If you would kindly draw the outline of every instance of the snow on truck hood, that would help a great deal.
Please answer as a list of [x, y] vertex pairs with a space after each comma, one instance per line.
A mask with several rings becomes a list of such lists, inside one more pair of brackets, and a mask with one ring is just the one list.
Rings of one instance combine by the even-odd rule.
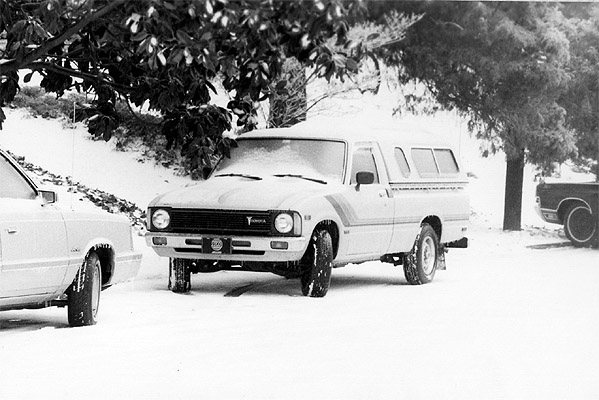
[[166, 193], [156, 198], [150, 203], [150, 207], [157, 206], [184, 208], [243, 209], [257, 209], [261, 210], [282, 209], [291, 209], [296, 202], [314, 195], [323, 195], [338, 190], [341, 184], [328, 182], [324, 184], [293, 177], [266, 177], [260, 180], [234, 176], [211, 177], [211, 178], [192, 186]]

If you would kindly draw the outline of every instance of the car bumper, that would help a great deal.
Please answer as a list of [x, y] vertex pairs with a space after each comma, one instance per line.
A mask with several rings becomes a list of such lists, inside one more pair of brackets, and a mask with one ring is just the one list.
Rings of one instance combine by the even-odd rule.
[[229, 245], [222, 253], [209, 248], [203, 248], [204, 239], [207, 236], [199, 235], [147, 232], [145, 236], [146, 244], [152, 248], [159, 256], [174, 258], [180, 258], [229, 261], [236, 262], [252, 261], [257, 262], [276, 262], [297, 261], [301, 259], [307, 246], [307, 240], [303, 237], [260, 237], [232, 236], [220, 239], [229, 241]]
[[110, 285], [130, 280], [136, 277], [140, 268], [141, 264], [142, 254], [137, 252], [130, 252], [126, 253], [117, 254], [115, 260], [115, 266], [112, 277], [110, 281]]
[[548, 223], [561, 224], [561, 222], [556, 210], [554, 210], [542, 208], [537, 204], [535, 207], [537, 213], [543, 221], [548, 222]]

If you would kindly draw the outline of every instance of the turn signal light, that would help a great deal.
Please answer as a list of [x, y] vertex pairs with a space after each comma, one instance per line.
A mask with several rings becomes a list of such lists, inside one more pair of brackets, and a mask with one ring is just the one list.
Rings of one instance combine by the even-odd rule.
[[157, 246], [165, 246], [167, 243], [167, 238], [165, 237], [153, 237], [152, 239], [152, 243]]
[[270, 244], [271, 248], [274, 249], [280, 250], [284, 250], [288, 249], [288, 242], [280, 241], [271, 241]]

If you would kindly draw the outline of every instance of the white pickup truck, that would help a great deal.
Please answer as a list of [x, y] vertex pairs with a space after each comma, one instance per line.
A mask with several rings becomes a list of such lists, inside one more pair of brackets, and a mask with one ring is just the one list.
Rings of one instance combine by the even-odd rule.
[[451, 147], [442, 143], [442, 137], [413, 129], [384, 131], [338, 128], [317, 129], [307, 123], [290, 128], [258, 130], [239, 136], [229, 158], [223, 157], [206, 181], [155, 198], [149, 205], [147, 243], [158, 255], [170, 258], [169, 288], [176, 293], [190, 291], [190, 274], [223, 270], [267, 271], [292, 278], [300, 278], [302, 294], [313, 297], [325, 296], [329, 287], [332, 268], [373, 260], [379, 260], [403, 266], [406, 279], [411, 285], [431, 282], [437, 269], [445, 269], [445, 252], [447, 247], [467, 247], [466, 233], [470, 214], [469, 199], [466, 189], [467, 179]]

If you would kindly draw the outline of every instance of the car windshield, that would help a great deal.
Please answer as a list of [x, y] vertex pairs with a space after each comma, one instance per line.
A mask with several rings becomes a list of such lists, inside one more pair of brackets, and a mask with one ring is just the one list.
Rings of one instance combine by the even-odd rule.
[[212, 176], [225, 176], [260, 177], [273, 176], [302, 178], [341, 182], [343, 177], [345, 154], [345, 143], [338, 141], [307, 139], [262, 138], [258, 139], [241, 139], [237, 141], [238, 147], [231, 149], [231, 158], [223, 157]]

